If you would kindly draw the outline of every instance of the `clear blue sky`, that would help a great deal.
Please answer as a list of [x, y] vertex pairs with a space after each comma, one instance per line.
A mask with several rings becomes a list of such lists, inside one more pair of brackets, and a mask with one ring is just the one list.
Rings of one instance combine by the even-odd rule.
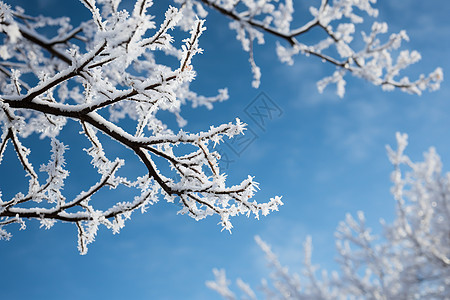
[[[212, 267], [226, 268], [230, 278], [241, 277], [256, 288], [261, 277], [267, 275], [263, 255], [252, 239], [258, 233], [281, 257], [282, 263], [298, 267], [302, 259], [301, 246], [307, 234], [313, 235], [313, 261], [326, 268], [334, 268], [334, 229], [347, 212], [364, 211], [371, 226], [379, 232], [378, 218], [393, 219], [394, 202], [389, 192], [391, 185], [389, 178], [392, 168], [386, 156], [385, 145], [395, 145], [395, 131], [408, 132], [410, 144], [406, 151], [414, 159], [422, 159], [422, 152], [435, 145], [448, 171], [450, 164], [450, 85], [445, 79], [450, 68], [450, 2], [443, 0], [422, 1], [418, 0], [390, 1], [379, 0], [380, 20], [388, 21], [392, 33], [405, 28], [412, 40], [403, 47], [418, 50], [424, 58], [408, 70], [412, 78], [421, 73], [429, 73], [439, 66], [444, 69], [444, 81], [439, 91], [418, 96], [397, 92], [386, 92], [362, 80], [348, 77], [347, 91], [343, 99], [338, 98], [331, 87], [320, 95], [314, 84], [334, 69], [312, 58], [298, 57], [293, 67], [277, 62], [272, 39], [267, 39], [268, 45], [256, 48], [256, 58], [262, 70], [262, 83], [258, 90], [251, 88], [251, 74], [246, 55], [222, 16], [212, 13], [206, 24], [208, 29], [200, 42], [206, 53], [195, 58], [194, 65], [198, 73], [192, 89], [210, 96], [219, 88], [229, 87], [230, 100], [216, 105], [214, 111], [186, 109], [184, 115], [189, 122], [187, 129], [191, 131], [207, 130], [210, 124], [218, 125], [238, 117], [248, 124], [255, 139], [239, 156], [224, 145], [223, 150], [233, 162], [228, 167], [229, 180], [234, 183], [250, 174], [260, 183], [261, 191], [256, 195], [259, 202], [275, 195], [282, 195], [285, 204], [280, 211], [259, 220], [235, 217], [232, 235], [220, 229], [216, 216], [197, 222], [188, 217], [176, 215], [177, 207], [160, 201], [145, 214], [136, 213], [119, 235], [115, 236], [102, 228], [86, 256], [79, 256], [76, 247], [76, 228], [70, 224], [58, 224], [48, 231], [39, 228], [37, 223], [30, 222], [26, 231], [19, 231], [12, 225], [9, 229], [14, 235], [10, 242], [0, 242], [0, 299], [217, 299], [217, 295], [206, 288], [204, 282], [212, 278]], [[23, 6], [30, 14], [73, 15], [76, 20], [90, 16], [78, 1], [38, 0], [14, 0], [8, 4]], [[262, 91], [283, 111], [278, 113], [261, 128], [246, 114], [245, 110]], [[11, 150], [0, 168], [0, 186], [4, 194], [17, 192], [22, 178]], [[73, 183], [65, 188], [70, 192], [86, 176], [83, 169], [75, 169]], [[119, 190], [114, 197], [130, 197]], [[164, 1], [158, 1], [158, 8], [167, 6]], [[117, 152], [119, 156], [126, 157], [127, 153]], [[69, 155], [77, 157], [74, 149]]]

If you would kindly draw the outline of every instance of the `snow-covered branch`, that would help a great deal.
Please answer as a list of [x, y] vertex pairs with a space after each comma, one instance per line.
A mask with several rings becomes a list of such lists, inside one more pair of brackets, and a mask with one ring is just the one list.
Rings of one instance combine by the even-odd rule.
[[[426, 89], [433, 90], [438, 89], [443, 78], [442, 69], [438, 68], [427, 76], [421, 74], [417, 80], [411, 80], [405, 76], [400, 77], [399, 72], [420, 59], [420, 54], [416, 51], [401, 50], [397, 57], [396, 52], [401, 46], [401, 42], [409, 39], [405, 31], [383, 38], [382, 35], [387, 33], [388, 28], [387, 24], [374, 21], [370, 33], [360, 32], [361, 39], [355, 38], [357, 25], [364, 22], [366, 18], [373, 19], [377, 17], [379, 11], [373, 7], [377, 0], [337, 0], [331, 1], [323, 0], [319, 7], [310, 6], [311, 19], [306, 23], [299, 25], [294, 11], [295, 1], [289, 0], [282, 1], [276, 0], [177, 0], [186, 12], [186, 16], [192, 18], [185, 18], [182, 25], [189, 26], [196, 14], [206, 16], [205, 6], [215, 10], [231, 19], [230, 28], [235, 30], [244, 50], [249, 53], [249, 60], [254, 77], [253, 86], [258, 87], [260, 82], [261, 72], [255, 61], [254, 54], [254, 44], [265, 44], [264, 35], [270, 35], [278, 39], [276, 51], [280, 61], [290, 64], [294, 62], [293, 57], [299, 54], [316, 57], [335, 66], [336, 70], [333, 74], [319, 81], [317, 87], [321, 93], [331, 82], [337, 85], [337, 94], [342, 98], [345, 92], [345, 75], [349, 73], [382, 87], [385, 91], [398, 88], [409, 93], [420, 94]], [[303, 36], [314, 29], [320, 33], [316, 42], [306, 42]]]
[[[191, 58], [203, 51], [199, 46], [199, 39], [205, 29], [203, 20], [195, 19], [180, 49], [175, 46], [170, 32], [181, 21], [182, 13], [176, 7], [169, 7], [162, 22], [158, 27], [148, 11], [153, 1], [137, 0], [131, 13], [119, 9], [120, 1], [80, 0], [92, 14], [92, 19], [73, 28], [68, 18], [53, 19], [40, 16], [29, 16], [20, 8], [13, 9], [0, 1], [0, 30], [3, 40], [0, 50], [0, 122], [2, 129], [0, 148], [0, 164], [9, 143], [13, 147], [29, 181], [28, 192], [18, 193], [10, 199], [0, 199], [0, 238], [8, 239], [12, 236], [5, 229], [7, 225], [18, 223], [24, 228], [26, 219], [36, 219], [47, 230], [58, 221], [74, 223], [78, 232], [78, 249], [84, 255], [87, 251], [87, 245], [94, 242], [99, 226], [104, 225], [117, 234], [135, 210], [145, 211], [163, 196], [169, 202], [179, 202], [181, 214], [187, 214], [198, 220], [214, 214], [219, 215], [223, 229], [232, 229], [230, 218], [241, 214], [259, 217], [277, 209], [282, 203], [278, 196], [265, 203], [258, 203], [252, 198], [259, 185], [250, 176], [237, 185], [227, 187], [225, 174], [221, 172], [218, 163], [220, 157], [213, 147], [224, 139], [244, 133], [246, 125], [239, 120], [211, 128], [207, 132], [191, 133], [180, 130], [176, 134], [156, 114], [163, 110], [173, 113], [181, 126], [185, 123], [180, 114], [182, 105], [191, 100], [193, 106], [204, 105], [210, 109], [214, 102], [225, 100], [228, 96], [227, 91], [222, 89], [217, 96], [207, 97], [198, 95], [189, 89], [189, 83], [196, 77]], [[64, 154], [69, 147], [58, 139], [70, 121], [79, 125], [80, 132], [91, 146], [85, 150], [99, 178], [75, 196], [68, 197], [62, 193], [69, 172]], [[126, 162], [110, 153], [103, 144], [105, 136], [131, 150], [147, 170], [137, 178], [125, 178], [120, 171]], [[34, 133], [49, 139], [51, 146], [50, 161], [36, 170], [29, 154], [34, 149], [28, 148], [26, 138]], [[106, 210], [95, 204], [96, 194], [103, 189], [115, 189], [119, 186], [137, 190], [139, 194], [130, 201], [112, 203]], [[178, 59], [180, 65], [173, 67], [158, 63], [157, 51]], [[57, 26], [56, 35], [50, 38], [44, 35], [42, 28]], [[120, 121], [126, 117], [135, 123], [131, 126], [124, 126]], [[168, 170], [161, 161], [169, 165]]]

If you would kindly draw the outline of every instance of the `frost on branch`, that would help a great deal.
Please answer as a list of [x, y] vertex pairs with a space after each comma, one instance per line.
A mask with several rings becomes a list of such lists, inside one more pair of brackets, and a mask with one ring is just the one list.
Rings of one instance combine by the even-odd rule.
[[[173, 114], [181, 126], [186, 122], [181, 115], [181, 106], [191, 101], [194, 107], [203, 105], [210, 109], [214, 102], [226, 100], [228, 96], [226, 89], [220, 89], [218, 95], [209, 97], [198, 95], [188, 87], [195, 76], [191, 58], [203, 51], [199, 46], [199, 38], [205, 29], [203, 20], [195, 19], [190, 24], [190, 31], [178, 47], [170, 34], [183, 17], [177, 8], [169, 7], [161, 24], [156, 24], [148, 11], [153, 1], [137, 0], [131, 13], [120, 9], [120, 1], [80, 0], [92, 14], [92, 19], [73, 28], [68, 18], [53, 19], [41, 16], [28, 16], [20, 7], [13, 10], [5, 3], [0, 2], [0, 31], [2, 35], [0, 50], [0, 124], [2, 131], [0, 138], [0, 161], [15, 157], [4, 157], [6, 147], [12, 147], [25, 172], [29, 187], [26, 193], [19, 192], [9, 200], [0, 195], [0, 239], [10, 239], [11, 234], [6, 231], [6, 225], [17, 223], [25, 230], [25, 220], [34, 219], [40, 221], [40, 226], [48, 230], [58, 221], [75, 223], [78, 233], [78, 249], [84, 255], [87, 251], [87, 245], [94, 241], [98, 230], [102, 225], [118, 234], [135, 210], [145, 211], [163, 196], [169, 202], [180, 202], [180, 214], [186, 214], [198, 220], [214, 214], [218, 215], [223, 229], [231, 230], [231, 217], [244, 214], [259, 217], [277, 209], [282, 203], [278, 196], [265, 203], [258, 203], [252, 199], [259, 185], [250, 177], [233, 186], [226, 186], [226, 176], [218, 167], [219, 154], [212, 148], [223, 140], [244, 133], [245, 125], [239, 120], [211, 128], [205, 132], [189, 133], [182, 130], [175, 132], [158, 117], [157, 112], [167, 111]], [[74, 196], [64, 196], [63, 191], [69, 172], [64, 154], [67, 150], [79, 146], [61, 143], [60, 137], [69, 122], [76, 123], [89, 146], [85, 151], [98, 175], [96, 180]], [[104, 146], [105, 136], [131, 150], [147, 170], [133, 178], [126, 178], [119, 173], [125, 161], [108, 152], [108, 147]], [[97, 191], [119, 187], [130, 188], [138, 191], [136, 196], [121, 202], [112, 203], [109, 208], [101, 209], [95, 202]], [[36, 168], [29, 155], [33, 149], [29, 147], [26, 138], [34, 133], [51, 142], [50, 161]], [[158, 63], [158, 51], [179, 61], [172, 66]], [[50, 38], [40, 33], [46, 27], [56, 27], [57, 34]], [[131, 120], [132, 126], [122, 125], [125, 118]]]
[[[312, 246], [311, 238], [307, 238], [304, 247], [304, 266], [300, 273], [290, 273], [288, 268], [283, 266], [267, 244], [256, 236], [256, 241], [265, 254], [272, 272], [269, 282], [262, 281], [262, 289], [267, 299], [446, 299], [450, 298], [450, 173], [442, 174], [442, 164], [433, 147], [424, 154], [424, 162], [412, 162], [404, 152], [407, 145], [407, 135], [397, 133], [397, 150], [388, 147], [388, 156], [395, 169], [391, 176], [393, 184], [392, 191], [396, 204], [396, 219], [390, 224], [382, 223], [384, 231], [381, 237], [374, 235], [365, 223], [365, 215], [358, 211], [356, 218], [349, 214], [339, 225], [335, 234], [338, 253], [336, 260], [340, 269], [330, 273], [323, 269], [319, 274], [319, 268], [311, 263]], [[214, 270], [215, 280], [207, 283], [208, 287], [216, 291], [226, 299], [238, 299], [230, 288], [230, 282], [225, 275], [225, 271]]]
[[[378, 10], [374, 8], [376, 0], [322, 0], [319, 7], [310, 7], [311, 20], [306, 23], [299, 25], [295, 17], [294, 0], [176, 0], [188, 12], [183, 21], [186, 24], [191, 24], [196, 13], [207, 16], [204, 6], [215, 10], [231, 19], [230, 28], [236, 31], [236, 37], [241, 43], [244, 50], [249, 53], [249, 59], [254, 79], [252, 84], [256, 89], [259, 85], [261, 73], [254, 56], [255, 44], [265, 44], [264, 35], [271, 35], [277, 39], [276, 51], [280, 61], [290, 64], [294, 62], [293, 57], [299, 54], [307, 56], [313, 56], [336, 67], [336, 71], [332, 75], [321, 80], [317, 84], [318, 89], [321, 93], [326, 86], [332, 83], [337, 85], [337, 94], [342, 98], [345, 91], [345, 75], [350, 73], [381, 87], [385, 90], [400, 89], [409, 93], [420, 94], [425, 90], [434, 90], [438, 89], [443, 78], [442, 69], [438, 68], [427, 76], [421, 74], [418, 79], [412, 80], [399, 72], [421, 59], [417, 51], [400, 50], [400, 54], [396, 55], [400, 48], [403, 40], [408, 41], [408, 37], [404, 31], [384, 36], [388, 30], [387, 24], [374, 21], [370, 33], [362, 31], [357, 33], [357, 25], [378, 17]], [[304, 36], [315, 29], [317, 34], [316, 41], [306, 43]]]

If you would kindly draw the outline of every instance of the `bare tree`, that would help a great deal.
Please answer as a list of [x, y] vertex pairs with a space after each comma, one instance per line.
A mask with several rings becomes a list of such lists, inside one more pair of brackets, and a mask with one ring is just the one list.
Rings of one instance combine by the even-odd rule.
[[[245, 51], [249, 52], [255, 87], [259, 85], [260, 72], [253, 55], [254, 42], [262, 43], [264, 34], [274, 35], [287, 45], [277, 44], [277, 53], [282, 61], [292, 63], [292, 56], [299, 53], [315, 56], [336, 66], [336, 73], [318, 82], [319, 91], [332, 82], [337, 83], [339, 96], [344, 94], [344, 75], [349, 72], [388, 89], [397, 88], [420, 94], [425, 88], [436, 89], [443, 77], [439, 68], [427, 77], [423, 76], [412, 82], [407, 78], [395, 79], [399, 71], [421, 57], [417, 52], [402, 51], [394, 63], [391, 54], [407, 36], [404, 32], [392, 35], [382, 44], [376, 36], [387, 31], [386, 24], [374, 23], [371, 34], [363, 35], [364, 49], [356, 51], [350, 45], [355, 24], [364, 19], [353, 12], [354, 7], [375, 17], [378, 12], [370, 5], [375, 1], [323, 1], [318, 9], [312, 9], [312, 21], [290, 30], [293, 19], [293, 3], [273, 1], [176, 1], [182, 8], [169, 7], [161, 24], [157, 25], [147, 11], [153, 2], [145, 0], [137, 0], [131, 12], [119, 9], [120, 0], [80, 0], [92, 14], [92, 19], [77, 26], [72, 25], [69, 18], [53, 18], [27, 15], [22, 8], [13, 8], [0, 1], [0, 29], [3, 39], [0, 49], [0, 121], [2, 128], [0, 151], [0, 163], [8, 143], [12, 145], [29, 181], [28, 191], [18, 193], [10, 199], [0, 199], [0, 238], [8, 239], [12, 236], [4, 229], [7, 224], [19, 223], [24, 228], [26, 219], [38, 219], [43, 227], [49, 228], [57, 221], [74, 223], [78, 229], [79, 252], [86, 253], [88, 244], [93, 242], [100, 224], [117, 232], [124, 226], [124, 222], [137, 209], [144, 211], [162, 196], [169, 202], [180, 202], [181, 212], [198, 220], [214, 214], [219, 215], [224, 229], [231, 230], [230, 217], [242, 214], [266, 215], [282, 204], [280, 197], [274, 197], [266, 203], [258, 203], [252, 199], [258, 186], [250, 176], [235, 186], [226, 186], [226, 175], [219, 170], [220, 155], [212, 149], [226, 137], [230, 138], [245, 131], [245, 124], [238, 120], [195, 134], [168, 127], [157, 115], [160, 110], [173, 113], [181, 127], [187, 122], [181, 117], [181, 106], [189, 101], [194, 106], [204, 105], [210, 109], [214, 103], [228, 98], [227, 89], [220, 89], [217, 96], [207, 97], [195, 94], [188, 86], [195, 76], [191, 58], [203, 50], [197, 45], [205, 26], [196, 16], [206, 17], [205, 5], [232, 19], [231, 27], [235, 29]], [[75, 122], [91, 145], [86, 151], [100, 179], [68, 200], [61, 192], [68, 174], [64, 154], [67, 147], [57, 138], [69, 122]], [[119, 175], [119, 170], [126, 162], [105, 151], [101, 143], [105, 136], [134, 152], [147, 171], [139, 177], [130, 179]], [[95, 193], [106, 188], [113, 189], [119, 186], [128, 187], [140, 191], [131, 201], [115, 203], [105, 210], [93, 205]], [[49, 140], [52, 148], [50, 160], [38, 170], [28, 158], [30, 150], [25, 141], [33, 133]], [[313, 45], [300, 43], [300, 37], [316, 26], [325, 34], [324, 39]], [[169, 31], [176, 27], [189, 32], [181, 49], [174, 46]], [[159, 53], [178, 59], [179, 64], [175, 67], [158, 62]], [[326, 53], [333, 46], [338, 50], [339, 58]], [[172, 168], [161, 172], [160, 160]], [[132, 128], [122, 124], [123, 119], [134, 121]], [[56, 28], [56, 35], [49, 37], [43, 33], [54, 32], [50, 27]]]
[[[256, 241], [265, 254], [272, 272], [270, 282], [263, 281], [262, 290], [267, 299], [450, 299], [450, 173], [442, 174], [442, 164], [433, 147], [426, 153], [424, 162], [413, 163], [404, 153], [407, 142], [407, 134], [397, 134], [398, 147], [396, 151], [388, 147], [389, 158], [395, 168], [391, 176], [394, 184], [392, 191], [396, 204], [396, 218], [393, 223], [388, 225], [383, 221], [384, 233], [381, 238], [372, 234], [371, 229], [366, 227], [363, 213], [359, 212], [356, 219], [349, 215], [339, 225], [335, 235], [338, 252], [337, 261], [340, 267], [339, 271], [330, 273], [323, 269], [321, 276], [317, 276], [318, 266], [311, 264], [312, 248], [311, 236], [304, 243], [305, 252], [304, 267], [299, 274], [289, 272], [287, 267], [283, 267], [268, 245], [257, 236]], [[230, 282], [226, 278], [224, 270], [214, 270], [215, 281], [207, 282], [207, 286], [215, 290], [226, 299], [238, 299], [229, 287]], [[239, 278], [238, 283], [244, 298], [256, 299], [256, 293]]]

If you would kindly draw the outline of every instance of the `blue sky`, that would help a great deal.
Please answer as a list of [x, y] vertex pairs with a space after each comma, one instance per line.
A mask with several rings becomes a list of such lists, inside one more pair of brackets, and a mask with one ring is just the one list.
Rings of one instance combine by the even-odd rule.
[[[0, 298], [11, 299], [173, 299], [214, 299], [219, 297], [206, 288], [204, 282], [212, 278], [212, 267], [226, 268], [229, 278], [241, 277], [257, 288], [260, 278], [267, 275], [263, 255], [253, 240], [253, 235], [260, 235], [292, 270], [299, 266], [302, 259], [301, 246], [307, 234], [313, 236], [313, 261], [325, 268], [334, 268], [334, 230], [347, 212], [365, 211], [369, 224], [379, 233], [378, 219], [392, 220], [394, 211], [394, 201], [389, 192], [391, 185], [389, 178], [392, 168], [386, 156], [385, 145], [395, 145], [395, 131], [408, 132], [410, 144], [406, 152], [414, 159], [420, 159], [429, 146], [435, 146], [443, 161], [445, 170], [450, 166], [450, 101], [449, 96], [450, 86], [445, 79], [450, 68], [448, 53], [450, 49], [450, 2], [443, 0], [430, 0], [380, 1], [376, 6], [380, 11], [379, 20], [388, 22], [392, 33], [406, 28], [411, 40], [403, 47], [418, 50], [422, 55], [422, 60], [407, 71], [414, 78], [421, 73], [429, 73], [439, 66], [444, 69], [444, 81], [439, 91], [416, 96], [397, 91], [386, 92], [362, 80], [349, 77], [344, 99], [338, 98], [331, 86], [321, 95], [314, 84], [334, 69], [312, 58], [298, 57], [292, 67], [277, 62], [272, 39], [267, 39], [268, 45], [256, 48], [255, 55], [263, 73], [260, 89], [251, 88], [251, 73], [247, 58], [233, 32], [228, 29], [227, 21], [213, 12], [207, 20], [207, 29], [200, 43], [206, 52], [193, 61], [198, 74], [192, 88], [200, 93], [211, 96], [218, 88], [229, 87], [230, 100], [216, 105], [214, 110], [187, 108], [183, 114], [188, 121], [187, 129], [191, 131], [207, 130], [210, 124], [218, 125], [238, 117], [247, 123], [255, 139], [239, 156], [224, 144], [221, 149], [234, 161], [227, 166], [230, 183], [236, 182], [249, 174], [254, 176], [262, 189], [257, 194], [258, 201], [265, 201], [275, 195], [282, 195], [285, 204], [279, 211], [257, 221], [243, 217], [235, 218], [232, 234], [222, 231], [215, 216], [198, 222], [188, 217], [175, 215], [178, 207], [160, 201], [145, 214], [136, 213], [118, 236], [102, 229], [86, 256], [79, 256], [76, 247], [76, 228], [70, 224], [57, 224], [50, 230], [42, 230], [37, 223], [30, 222], [26, 231], [19, 231], [11, 225], [9, 229], [14, 235], [10, 242], [0, 242], [1, 271]], [[73, 14], [77, 20], [90, 16], [76, 0], [66, 1], [62, 6], [58, 0], [16, 0], [9, 4], [22, 6], [31, 14], [63, 15]], [[261, 128], [245, 111], [262, 91], [282, 110]], [[11, 151], [6, 154], [0, 169], [0, 187], [4, 194], [17, 192], [22, 181], [15, 155]], [[85, 169], [74, 169], [72, 185], [65, 187], [68, 192], [86, 177]], [[120, 190], [113, 194], [118, 197], [130, 196]], [[77, 157], [78, 153], [73, 149], [68, 156]], [[33, 155], [46, 154], [46, 147]], [[127, 153], [116, 152], [119, 156], [126, 157]], [[160, 0], [158, 7], [167, 6]]]

